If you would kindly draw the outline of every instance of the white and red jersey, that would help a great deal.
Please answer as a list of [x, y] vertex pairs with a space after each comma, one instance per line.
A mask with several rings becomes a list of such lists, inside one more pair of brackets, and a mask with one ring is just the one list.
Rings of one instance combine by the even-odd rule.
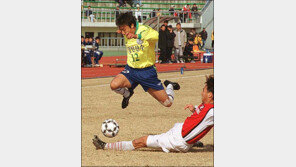
[[182, 129], [182, 136], [185, 141], [189, 144], [193, 144], [207, 134], [214, 125], [214, 105], [212, 104], [200, 104], [193, 114], [189, 117], [187, 117], [183, 124]]

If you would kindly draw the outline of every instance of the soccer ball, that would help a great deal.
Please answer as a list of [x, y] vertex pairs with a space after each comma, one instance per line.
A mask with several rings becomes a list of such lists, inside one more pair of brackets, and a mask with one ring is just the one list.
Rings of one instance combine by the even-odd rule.
[[110, 138], [114, 137], [118, 134], [119, 130], [119, 126], [115, 120], [111, 119], [108, 119], [106, 120], [102, 123], [101, 130], [104, 135], [105, 136]]

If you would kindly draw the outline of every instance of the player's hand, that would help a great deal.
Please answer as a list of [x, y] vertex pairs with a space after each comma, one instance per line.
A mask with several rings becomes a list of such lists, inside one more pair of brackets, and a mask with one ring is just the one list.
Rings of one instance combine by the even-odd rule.
[[137, 35], [136, 34], [128, 33], [127, 32], [126, 36], [128, 39], [137, 38]]
[[191, 104], [187, 104], [184, 108], [185, 110], [188, 109], [192, 112], [196, 111], [195, 110], [195, 107]]

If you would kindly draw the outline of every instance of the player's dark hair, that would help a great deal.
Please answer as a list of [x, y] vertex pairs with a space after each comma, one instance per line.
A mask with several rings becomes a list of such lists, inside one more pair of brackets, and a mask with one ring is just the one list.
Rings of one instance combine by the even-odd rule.
[[99, 39], [100, 41], [100, 37], [98, 35], [95, 39], [95, 40]]
[[180, 25], [181, 27], [181, 23], [179, 22], [175, 25]]
[[206, 78], [206, 82], [205, 83], [207, 86], [207, 91], [212, 93], [213, 95], [213, 99], [214, 97], [214, 77], [215, 76], [211, 75], [207, 77]]
[[84, 36], [81, 36], [81, 38], [84, 38]]
[[121, 13], [116, 20], [116, 25], [119, 26], [127, 25], [127, 26], [131, 27], [131, 26], [133, 23], [135, 27], [136, 25], [136, 18], [129, 12], [124, 12], [126, 13]]
[[161, 28], [166, 26], [163, 24], [162, 23]]

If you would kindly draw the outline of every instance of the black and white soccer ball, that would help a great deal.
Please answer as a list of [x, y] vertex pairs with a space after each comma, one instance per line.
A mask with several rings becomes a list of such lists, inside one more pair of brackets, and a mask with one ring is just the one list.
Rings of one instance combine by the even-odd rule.
[[114, 137], [118, 134], [119, 130], [119, 126], [117, 122], [115, 120], [111, 119], [108, 119], [106, 120], [102, 123], [101, 130], [104, 135], [105, 136], [110, 138]]

